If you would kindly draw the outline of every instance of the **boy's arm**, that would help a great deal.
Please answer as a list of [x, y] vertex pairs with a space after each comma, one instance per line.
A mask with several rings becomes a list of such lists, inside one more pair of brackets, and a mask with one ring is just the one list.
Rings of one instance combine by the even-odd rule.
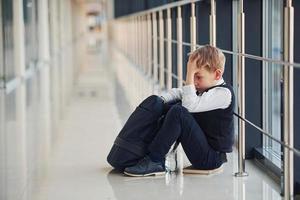
[[182, 87], [182, 106], [184, 106], [190, 112], [203, 112], [216, 109], [224, 109], [228, 107], [230, 105], [232, 96], [230, 90], [226, 88], [222, 87], [217, 87], [212, 89], [207, 92], [205, 92], [201, 95], [197, 96], [196, 94], [196, 90], [194, 85], [187, 85]]
[[164, 101], [165, 103], [175, 100], [181, 100], [182, 98], [182, 89], [180, 88], [172, 88], [172, 89], [165, 91], [164, 90], [160, 96]]

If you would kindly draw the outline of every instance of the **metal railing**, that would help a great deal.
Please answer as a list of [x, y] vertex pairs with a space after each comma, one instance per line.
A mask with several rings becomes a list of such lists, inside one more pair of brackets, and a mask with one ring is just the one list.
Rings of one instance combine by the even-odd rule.
[[73, 48], [79, 40], [83, 38], [84, 34], [85, 33], [80, 33], [75, 37], [71, 40], [65, 43], [58, 52], [53, 53], [53, 55], [51, 55], [50, 60], [38, 60], [35, 62], [31, 62], [30, 66], [29, 68], [25, 70], [24, 75], [20, 75], [15, 77], [10, 80], [6, 81], [4, 80], [0, 81], [1, 85], [0, 89], [4, 90], [6, 94], [8, 94], [16, 89], [27, 80], [35, 76], [37, 72], [57, 60], [61, 59], [61, 58], [65, 53], [67, 51]]
[[[284, 61], [262, 57], [245, 53], [245, 17], [243, 0], [239, 0], [239, 11], [236, 23], [238, 28], [237, 43], [238, 48], [237, 52], [221, 49], [225, 53], [237, 56], [237, 61], [238, 70], [237, 74], [238, 86], [238, 113], [234, 114], [239, 120], [238, 149], [238, 171], [234, 176], [241, 177], [249, 175], [245, 170], [245, 123], [247, 123], [256, 129], [262, 134], [268, 137], [278, 143], [284, 148], [283, 163], [282, 194], [286, 199], [290, 199], [294, 197], [293, 183], [294, 179], [293, 158], [294, 154], [300, 157], [300, 151], [294, 148], [293, 143], [294, 128], [293, 119], [293, 68], [300, 68], [300, 63], [294, 63], [293, 57], [294, 53], [293, 51], [294, 35], [293, 29], [294, 23], [294, 14], [292, 4], [292, 0], [286, 0], [286, 4], [284, 10]], [[117, 18], [114, 22], [115, 30], [115, 38], [117, 44], [133, 62], [140, 66], [145, 73], [153, 78], [156, 83], [162, 88], [170, 89], [172, 86], [172, 78], [177, 79], [177, 87], [181, 87], [184, 83], [183, 76], [183, 46], [188, 46], [192, 51], [202, 46], [196, 43], [196, 26], [195, 3], [202, 0], [183, 0], [140, 12]], [[245, 118], [245, 58], [282, 65], [284, 66], [284, 137], [283, 141], [276, 138], [269, 133]], [[190, 34], [191, 42], [184, 42], [182, 32], [182, 6], [190, 4], [191, 13], [190, 20]], [[216, 0], [211, 0], [210, 21], [210, 44], [216, 46]], [[172, 73], [172, 44], [177, 44], [177, 74]], [[176, 40], [172, 39], [172, 9], [177, 10], [176, 28], [177, 36]], [[167, 11], [166, 19], [163, 18], [163, 11]], [[164, 32], [164, 23], [166, 26], [166, 35]], [[165, 86], [165, 77], [167, 81]]]

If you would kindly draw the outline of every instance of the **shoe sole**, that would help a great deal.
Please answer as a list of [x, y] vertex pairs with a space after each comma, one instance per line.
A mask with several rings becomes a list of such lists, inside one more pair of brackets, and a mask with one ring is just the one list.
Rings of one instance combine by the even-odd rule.
[[123, 173], [129, 176], [138, 177], [153, 176], [158, 176], [165, 175], [165, 172], [156, 172], [145, 174], [134, 174], [126, 172]]
[[188, 174], [194, 174], [207, 175], [219, 173], [223, 172], [223, 167], [219, 167], [219, 168], [208, 170], [191, 169], [185, 169], [184, 167], [183, 172], [183, 173]]

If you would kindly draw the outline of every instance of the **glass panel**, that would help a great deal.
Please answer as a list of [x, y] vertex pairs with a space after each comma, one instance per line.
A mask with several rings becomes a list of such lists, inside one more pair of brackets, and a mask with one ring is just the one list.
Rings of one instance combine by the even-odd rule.
[[5, 9], [4, 7], [1, 8], [2, 20], [2, 31], [1, 29], [2, 35], [2, 40], [3, 40], [1, 44], [3, 49], [3, 65], [4, 73], [6, 81], [7, 81], [15, 77], [14, 61], [14, 57], [13, 53], [14, 51], [13, 28], [13, 1], [9, 0], [3, 0], [1, 4], [5, 5]]
[[5, 196], [5, 178], [6, 174], [5, 169], [5, 131], [5, 126], [4, 111], [5, 107], [4, 102], [4, 90], [0, 90], [0, 199], [6, 199]]
[[24, 165], [23, 148], [24, 141], [21, 140], [25, 138], [23, 138], [20, 133], [19, 127], [21, 127], [17, 117], [16, 92], [18, 90], [15, 90], [8, 94], [3, 97], [4, 113], [4, 127], [4, 131], [1, 139], [2, 139], [3, 143], [1, 144], [3, 153], [1, 156], [3, 161], [1, 171], [4, 175], [1, 179], [1, 199], [19, 199], [23, 192], [24, 187], [26, 182], [26, 169]]
[[41, 162], [43, 153], [43, 143], [41, 139], [43, 135], [43, 133], [40, 128], [41, 122], [41, 118], [39, 114], [40, 107], [39, 100], [39, 95], [38, 91], [39, 87], [38, 79], [39, 73], [34, 76], [26, 81], [26, 142], [27, 146], [26, 147], [27, 168], [32, 172], [28, 178], [27, 193], [27, 199], [32, 199], [31, 195], [36, 187], [38, 187], [36, 181], [33, 181], [39, 179], [40, 172], [41, 166]]
[[[49, 5], [49, 26], [50, 46], [51, 61], [50, 66], [51, 64], [50, 71], [50, 100], [51, 106], [50, 104], [51, 110], [51, 125], [53, 129], [54, 130], [59, 125], [59, 106], [58, 104], [59, 100], [58, 79], [57, 71], [58, 67], [58, 60], [55, 54], [55, 47], [57, 46], [57, 42], [56, 41], [58, 36], [57, 33], [56, 26], [59, 26], [58, 25], [55, 20], [56, 14], [56, 12], [60, 10], [59, 9], [58, 5], [53, 1], [48, 1]], [[55, 135], [53, 135], [53, 141], [50, 142], [54, 142]], [[57, 133], [53, 130], [53, 134]]]
[[[264, 85], [266, 89], [265, 91], [264, 110], [264, 128], [269, 132], [275, 137], [281, 141], [282, 121], [281, 117], [282, 110], [281, 103], [282, 89], [282, 76], [283, 70], [281, 65], [270, 63], [265, 63], [264, 74], [265, 81]], [[265, 3], [265, 28], [264, 32], [265, 37], [264, 46], [264, 56], [270, 58], [281, 60], [283, 59], [283, 2], [276, 0], [272, 0]], [[279, 144], [267, 138], [264, 138], [264, 149], [272, 153], [280, 159], [281, 148]]]
[[1, 83], [2, 82], [4, 78], [3, 75], [4, 71], [3, 60], [3, 32], [2, 25], [3, 27], [2, 20], [2, 7], [1, 3], [2, 3], [0, 0], [0, 85]]
[[35, 0], [24, 0], [23, 3], [24, 20], [25, 26], [25, 56], [26, 68], [29, 68], [31, 64], [32, 64], [37, 60], [38, 56], [38, 40], [37, 15], [37, 1]]
[[[238, 34], [238, 27], [236, 21], [239, 11], [239, 2], [237, 1], [232, 1], [232, 46], [233, 52], [238, 52], [238, 40], [237, 42]], [[234, 89], [235, 95], [235, 102], [238, 102], [238, 82], [237, 78], [238, 70], [238, 57], [237, 55], [233, 55], [232, 58], [232, 84]], [[238, 118], [236, 117], [234, 118], [235, 122], [234, 120], [235, 127], [234, 125], [235, 130], [234, 131], [236, 139], [238, 136]], [[237, 114], [238, 110], [238, 103], [236, 103], [235, 106], [235, 111]]]

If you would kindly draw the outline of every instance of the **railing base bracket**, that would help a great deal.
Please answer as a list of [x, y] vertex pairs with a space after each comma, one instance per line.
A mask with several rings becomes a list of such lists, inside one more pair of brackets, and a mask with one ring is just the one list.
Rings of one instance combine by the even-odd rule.
[[250, 175], [246, 172], [238, 172], [233, 175], [236, 177], [246, 177]]

